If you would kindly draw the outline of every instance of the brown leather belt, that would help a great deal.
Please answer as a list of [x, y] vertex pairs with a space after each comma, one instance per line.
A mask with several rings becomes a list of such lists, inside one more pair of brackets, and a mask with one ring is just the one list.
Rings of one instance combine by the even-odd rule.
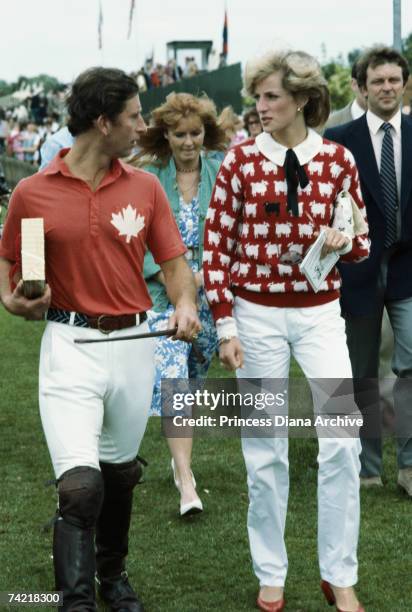
[[101, 315], [97, 317], [87, 317], [89, 327], [97, 329], [103, 333], [107, 333], [139, 325], [145, 321], [147, 317], [145, 311], [144, 313], [123, 315]]
[[102, 333], [107, 334], [111, 332], [131, 327], [137, 326], [143, 323], [147, 318], [146, 312], [141, 312], [136, 314], [114, 315], [110, 315], [102, 314], [97, 316], [91, 316], [81, 313], [77, 313], [51, 308], [47, 312], [47, 320], [79, 327], [87, 327], [97, 329]]

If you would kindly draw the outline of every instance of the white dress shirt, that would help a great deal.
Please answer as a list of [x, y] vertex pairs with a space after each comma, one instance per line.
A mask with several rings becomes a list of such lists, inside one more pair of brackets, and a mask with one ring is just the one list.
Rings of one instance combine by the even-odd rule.
[[[387, 122], [392, 125], [391, 133], [393, 141], [395, 170], [396, 174], [398, 194], [398, 201], [400, 201], [401, 185], [401, 162], [402, 158], [401, 141], [401, 109]], [[378, 168], [380, 170], [382, 144], [384, 135], [384, 131], [381, 127], [385, 121], [370, 111], [369, 109], [366, 114], [366, 118]]]
[[359, 104], [355, 98], [352, 103], [350, 111], [351, 111], [351, 115], [353, 120], [360, 118], [365, 112], [365, 111]]

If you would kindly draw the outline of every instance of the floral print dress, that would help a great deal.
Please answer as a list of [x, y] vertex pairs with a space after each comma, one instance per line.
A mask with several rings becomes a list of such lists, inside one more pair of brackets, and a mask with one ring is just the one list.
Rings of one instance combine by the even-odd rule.
[[[218, 346], [216, 331], [203, 286], [198, 291], [199, 318], [202, 324], [202, 329], [196, 341], [197, 346], [205, 358], [205, 363], [200, 363], [193, 352], [191, 344], [180, 341], [173, 341], [168, 337], [158, 337], [155, 353], [155, 361], [156, 369], [152, 402], [150, 415], [161, 415], [161, 380], [173, 378], [194, 378], [201, 379], [206, 377], [207, 371]], [[199, 271], [197, 252], [199, 248], [199, 201], [196, 195], [190, 203], [186, 203], [180, 195], [180, 211], [177, 222], [182, 239], [189, 250], [187, 254], [188, 263], [194, 273]], [[169, 304], [168, 308], [162, 312], [149, 311], [148, 321], [151, 331], [156, 331], [167, 329], [168, 321], [174, 310], [173, 306]]]

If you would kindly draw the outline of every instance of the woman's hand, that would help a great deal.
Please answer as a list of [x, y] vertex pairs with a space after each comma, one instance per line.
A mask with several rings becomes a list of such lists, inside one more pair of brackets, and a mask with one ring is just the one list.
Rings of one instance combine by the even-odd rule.
[[229, 340], [224, 342], [219, 345], [219, 356], [221, 364], [228, 370], [234, 371], [238, 368], [243, 367], [244, 360], [244, 356], [242, 347], [240, 341], [237, 337], [234, 337]]
[[338, 230], [330, 227], [322, 227], [321, 229], [325, 232], [326, 238], [322, 248], [321, 257], [325, 257], [329, 253], [341, 250], [350, 243], [350, 239], [348, 237]]

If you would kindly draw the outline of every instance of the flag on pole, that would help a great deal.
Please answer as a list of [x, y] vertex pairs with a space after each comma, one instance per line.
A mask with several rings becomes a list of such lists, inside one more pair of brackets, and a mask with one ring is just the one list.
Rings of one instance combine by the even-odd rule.
[[135, 6], [135, 0], [131, 0], [129, 16], [128, 31], [127, 38], [130, 39], [132, 27], [133, 17]]
[[103, 1], [99, 0], [99, 7], [98, 28], [98, 47], [101, 51], [103, 44], [102, 33], [103, 21], [102, 2]]
[[225, 7], [224, 23], [223, 30], [223, 38], [222, 53], [225, 58], [227, 58], [228, 52], [228, 24], [227, 11], [227, 7]]

